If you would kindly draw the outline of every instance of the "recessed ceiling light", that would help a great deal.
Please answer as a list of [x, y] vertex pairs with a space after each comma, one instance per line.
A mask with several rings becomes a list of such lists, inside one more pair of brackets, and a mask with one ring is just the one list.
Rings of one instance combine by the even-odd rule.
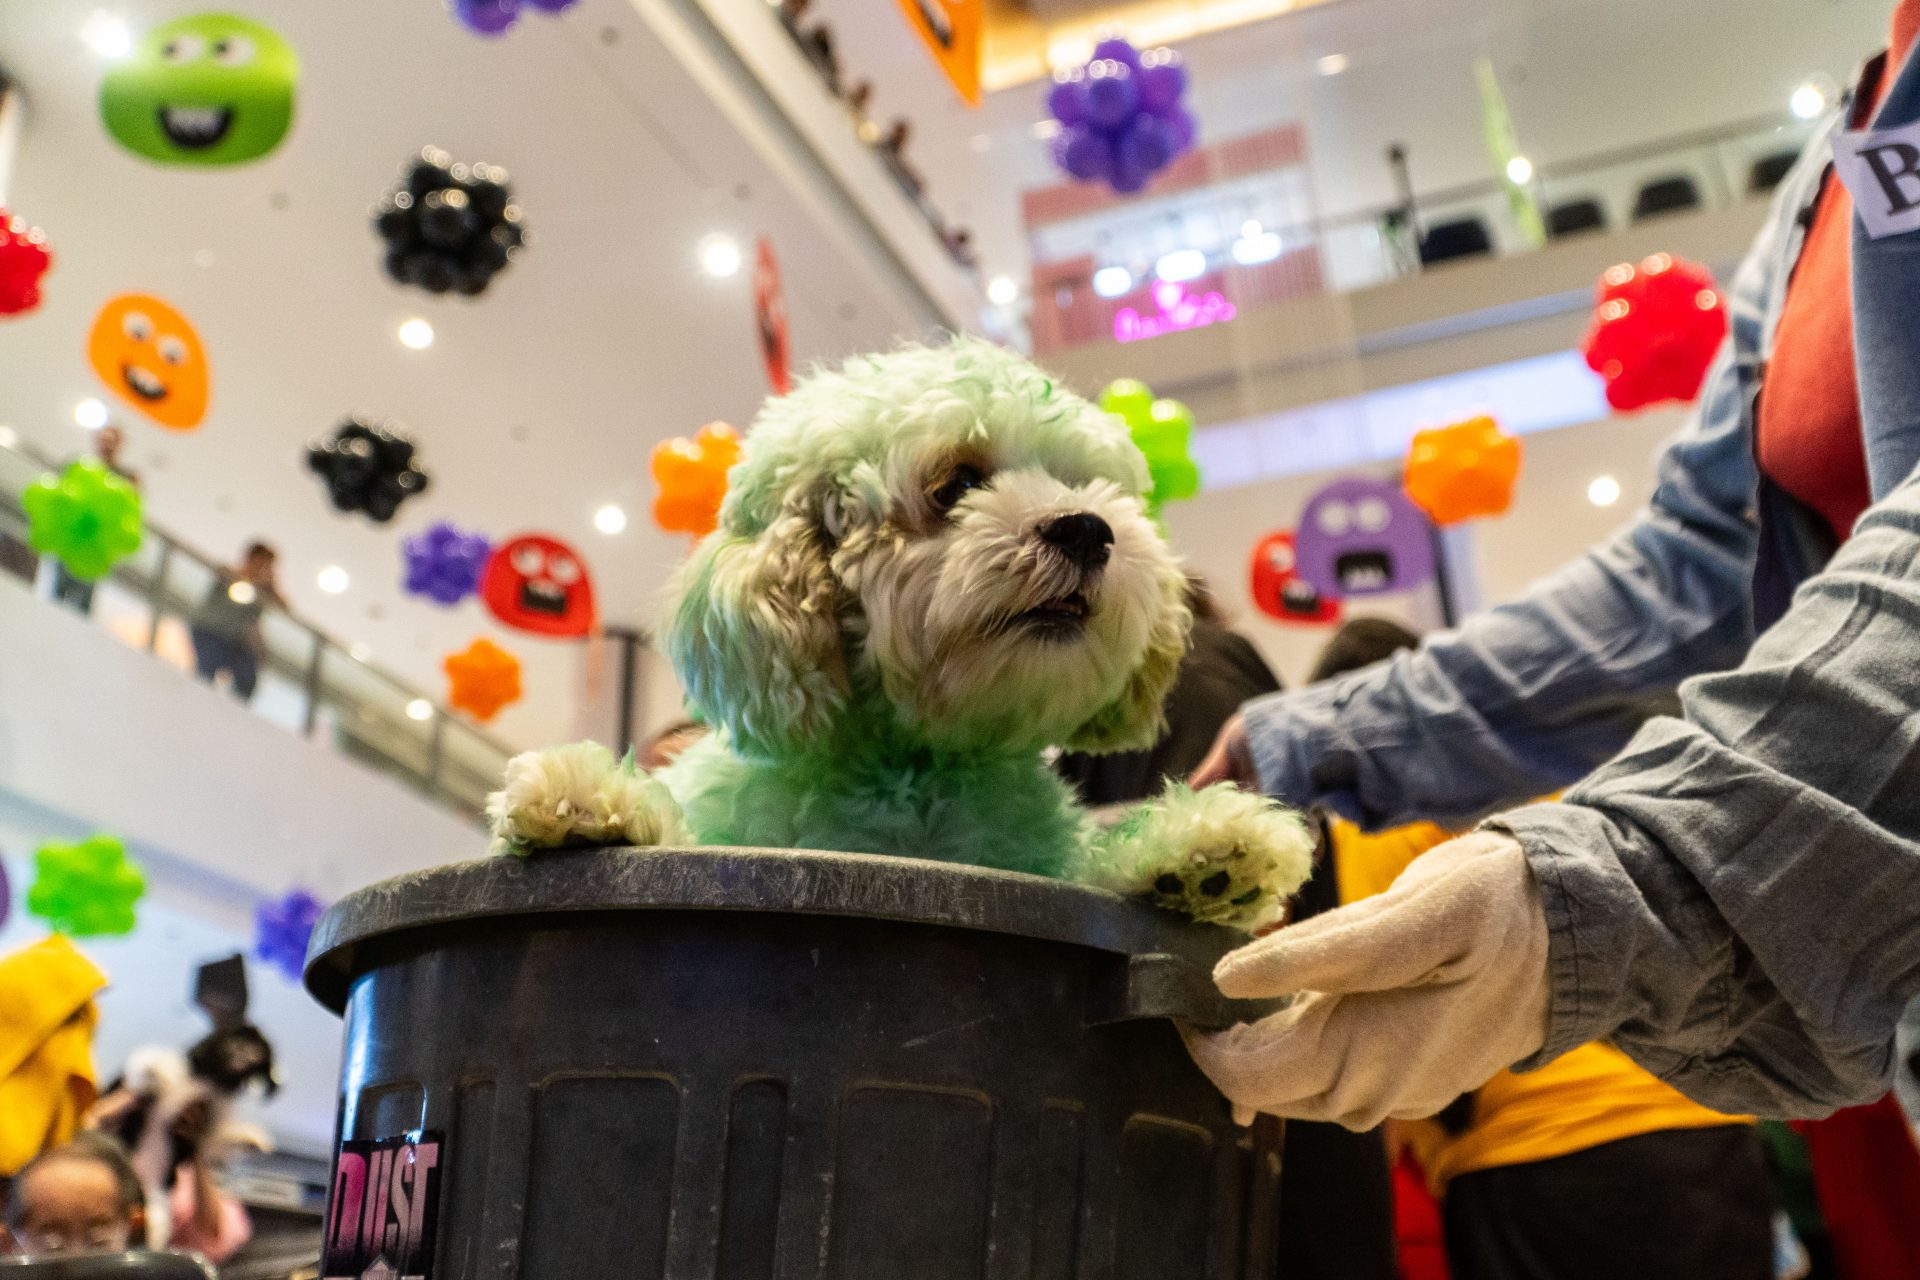
[[1517, 186], [1525, 185], [1533, 180], [1535, 171], [1532, 163], [1525, 155], [1517, 155], [1508, 160], [1505, 170], [1508, 181]]
[[994, 277], [988, 284], [986, 292], [989, 302], [996, 306], [1007, 306], [1016, 301], [1019, 295], [1019, 285], [1009, 276], [1002, 275]]
[[597, 530], [604, 534], [613, 535], [621, 533], [627, 527], [627, 515], [619, 505], [607, 504], [600, 507], [594, 514], [593, 521]]
[[1045, 141], [1052, 139], [1060, 132], [1061, 126], [1057, 120], [1049, 118], [1034, 123], [1030, 127], [1030, 133], [1036, 140]]
[[971, 138], [970, 143], [972, 150], [977, 153], [985, 153], [991, 149], [993, 139], [987, 134], [977, 134]]
[[89, 430], [98, 430], [108, 423], [108, 411], [106, 405], [97, 398], [89, 397], [78, 402], [73, 411], [74, 421], [80, 426]]
[[196, 267], [207, 268], [214, 266], [217, 260], [215, 252], [208, 248], [203, 248], [196, 251], [192, 258]]
[[1348, 70], [1351, 64], [1349, 56], [1341, 53], [1334, 53], [1319, 58], [1316, 63], [1316, 70], [1320, 75], [1329, 77], [1338, 75]]
[[320, 590], [329, 594], [343, 594], [350, 585], [350, 577], [345, 569], [337, 565], [329, 565], [322, 569], [317, 576], [317, 584]]
[[1132, 289], [1134, 283], [1132, 274], [1125, 266], [1110, 265], [1094, 271], [1091, 282], [1094, 293], [1103, 298], [1111, 298], [1123, 295]]
[[112, 59], [125, 58], [132, 50], [132, 37], [129, 27], [123, 19], [103, 11], [95, 11], [84, 23], [81, 30], [81, 39], [99, 56]]
[[1155, 265], [1155, 273], [1161, 280], [1171, 283], [1180, 283], [1194, 279], [1205, 273], [1207, 264], [1205, 255], [1199, 249], [1187, 248], [1170, 252], [1162, 256]]
[[9, 426], [0, 426], [0, 447], [13, 448], [18, 442], [18, 436], [14, 429]]
[[1231, 254], [1235, 262], [1245, 267], [1271, 261], [1280, 256], [1282, 249], [1281, 237], [1276, 232], [1258, 231], [1252, 234], [1244, 234], [1231, 245]]
[[349, 655], [355, 661], [365, 663], [372, 657], [372, 649], [370, 645], [364, 642], [356, 642], [350, 646]]
[[431, 324], [423, 318], [413, 317], [402, 322], [397, 331], [397, 338], [403, 346], [415, 350], [421, 350], [431, 346], [435, 339], [435, 332]]
[[1617, 503], [1622, 495], [1621, 484], [1611, 475], [1601, 475], [1591, 481], [1587, 490], [1587, 496], [1590, 503], [1598, 507], [1608, 507]]
[[432, 718], [434, 711], [433, 705], [427, 700], [423, 698], [416, 698], [411, 700], [406, 704], [405, 711], [409, 718], [416, 721], [425, 721]]
[[1828, 106], [1827, 92], [1816, 82], [1809, 80], [1798, 86], [1792, 93], [1789, 103], [1790, 110], [1795, 117], [1802, 120], [1812, 120], [1825, 112]]
[[743, 259], [739, 246], [732, 238], [716, 232], [705, 237], [698, 244], [698, 254], [702, 267], [708, 274], [718, 278], [726, 278], [737, 274], [742, 265]]

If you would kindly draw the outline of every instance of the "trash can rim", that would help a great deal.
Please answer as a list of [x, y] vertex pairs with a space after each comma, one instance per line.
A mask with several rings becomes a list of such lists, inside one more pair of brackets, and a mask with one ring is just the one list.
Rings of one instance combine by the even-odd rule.
[[495, 856], [408, 873], [361, 889], [336, 902], [318, 922], [309, 945], [304, 976], [309, 994], [336, 1014], [344, 1009], [360, 946], [379, 937], [501, 916], [634, 911], [756, 911], [924, 923], [1066, 943], [1122, 955], [1178, 958], [1205, 974], [1240, 935], [1186, 921], [1108, 890], [1020, 873], [936, 861], [874, 854], [725, 847], [683, 849], [616, 847], [547, 852], [526, 858]]

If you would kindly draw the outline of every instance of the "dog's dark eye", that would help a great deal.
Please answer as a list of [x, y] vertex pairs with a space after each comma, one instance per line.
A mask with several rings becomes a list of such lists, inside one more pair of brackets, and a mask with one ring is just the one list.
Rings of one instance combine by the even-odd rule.
[[931, 495], [933, 503], [943, 513], [949, 511], [969, 492], [984, 485], [986, 477], [980, 469], [969, 464], [962, 464], [955, 467], [944, 482]]

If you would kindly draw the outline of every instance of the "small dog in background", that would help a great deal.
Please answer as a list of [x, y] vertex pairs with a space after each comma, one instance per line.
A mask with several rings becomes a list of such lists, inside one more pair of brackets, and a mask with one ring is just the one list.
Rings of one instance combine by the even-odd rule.
[[237, 955], [201, 966], [198, 972], [194, 1002], [212, 1018], [213, 1030], [184, 1053], [152, 1045], [133, 1050], [121, 1076], [112, 1082], [89, 1114], [89, 1125], [117, 1137], [127, 1150], [144, 1192], [149, 1247], [164, 1250], [172, 1234], [171, 1193], [180, 1168], [198, 1162], [216, 1164], [241, 1148], [270, 1149], [264, 1131], [231, 1120], [232, 1102], [256, 1081], [270, 1098], [278, 1089], [271, 1043], [246, 1019], [247, 991], [243, 956]]
[[678, 576], [667, 648], [691, 704], [717, 730], [653, 775], [591, 743], [516, 756], [487, 808], [497, 848], [517, 853], [586, 845], [758, 846], [880, 853], [966, 863], [1112, 886], [1193, 918], [1251, 930], [1274, 920], [1311, 869], [1311, 840], [1298, 816], [1228, 785], [1195, 793], [1178, 784], [1103, 832], [1044, 763], [1046, 747], [1095, 752], [1138, 749], [1154, 742], [1190, 630], [1183, 570], [1143, 505], [1148, 469], [1122, 422], [1061, 387], [1021, 357], [984, 341], [963, 339], [853, 359], [768, 402], [746, 439], [717, 527]]

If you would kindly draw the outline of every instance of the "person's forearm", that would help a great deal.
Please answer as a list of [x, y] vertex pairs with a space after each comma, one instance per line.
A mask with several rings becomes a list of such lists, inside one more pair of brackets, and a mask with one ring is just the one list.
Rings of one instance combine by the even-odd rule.
[[1685, 677], [1736, 663], [1751, 639], [1748, 603], [1752, 531], [1726, 524], [1709, 532], [1656, 516], [1542, 584], [1522, 600], [1490, 611], [1384, 665], [1331, 684], [1253, 701], [1244, 708], [1249, 748], [1263, 790], [1291, 804], [1322, 804], [1372, 830], [1420, 819], [1463, 824], [1509, 804], [1565, 787], [1617, 751], [1645, 719], [1674, 707], [1676, 687]]
[[1647, 725], [1627, 750], [1568, 795], [1568, 803], [1527, 809], [1496, 821], [1522, 841], [1538, 878], [1552, 931], [1553, 1015], [1546, 1054], [1605, 1035], [1672, 1083], [1711, 1105], [1776, 1114], [1825, 1110], [1884, 1093], [1892, 1064], [1892, 1030], [1900, 1008], [1920, 991], [1920, 482], [1910, 482], [1872, 511], [1826, 571], [1803, 587], [1787, 615], [1734, 671], [1690, 682], [1682, 691], [1685, 718]]

